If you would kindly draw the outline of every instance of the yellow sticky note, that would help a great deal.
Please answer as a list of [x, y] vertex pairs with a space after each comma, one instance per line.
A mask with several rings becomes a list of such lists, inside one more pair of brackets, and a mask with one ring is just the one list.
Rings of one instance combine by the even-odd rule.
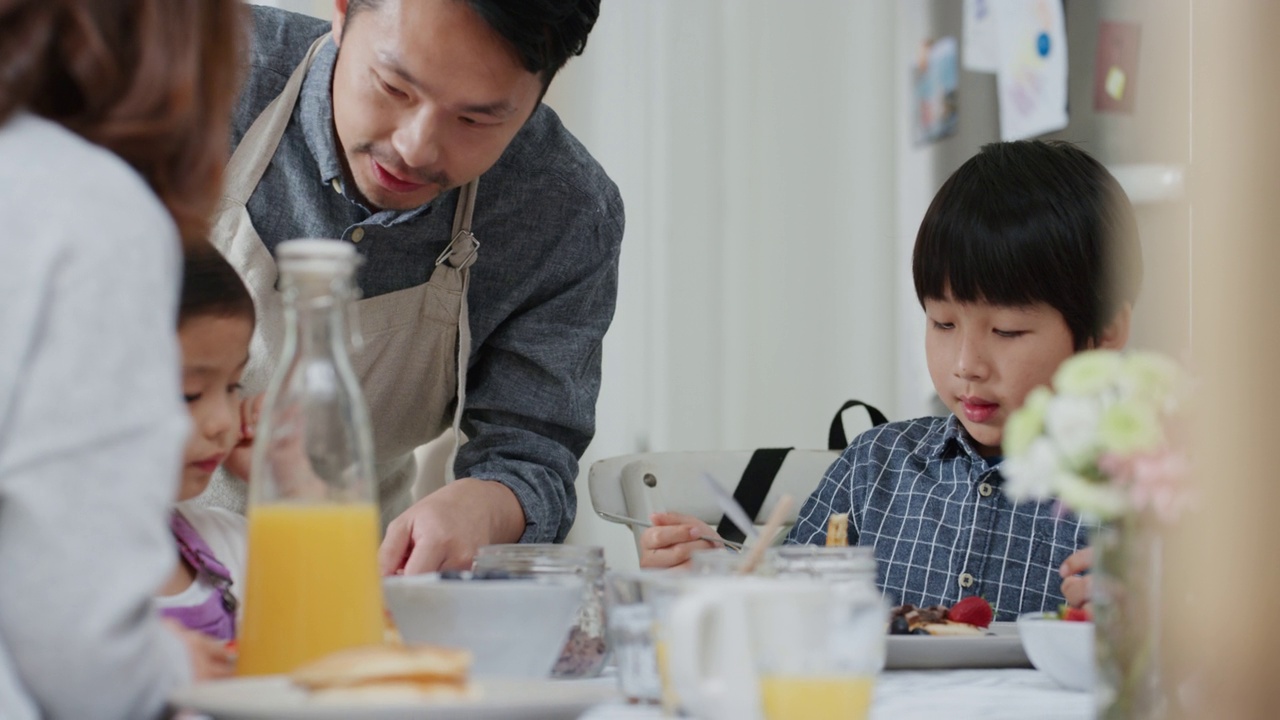
[[1105, 82], [1105, 87], [1107, 94], [1115, 100], [1120, 101], [1124, 96], [1126, 81], [1126, 74], [1117, 66], [1112, 66], [1108, 71]]

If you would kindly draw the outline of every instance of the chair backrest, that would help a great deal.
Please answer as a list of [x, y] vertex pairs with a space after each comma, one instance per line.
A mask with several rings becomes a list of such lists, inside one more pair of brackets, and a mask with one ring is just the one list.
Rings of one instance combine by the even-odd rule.
[[[680, 512], [699, 518], [715, 528], [722, 516], [722, 510], [699, 476], [705, 472], [716, 478], [732, 493], [753, 455], [753, 450], [740, 451], [643, 453], [604, 459], [592, 464], [589, 473], [589, 491], [594, 510], [647, 521], [651, 513], [665, 511]], [[762, 525], [784, 494], [791, 495], [794, 502], [785, 527], [793, 525], [801, 506], [820, 482], [824, 473], [841, 453], [831, 450], [804, 450], [794, 449], [785, 456], [760, 510], [752, 520]], [[632, 527], [638, 551], [642, 527]]]

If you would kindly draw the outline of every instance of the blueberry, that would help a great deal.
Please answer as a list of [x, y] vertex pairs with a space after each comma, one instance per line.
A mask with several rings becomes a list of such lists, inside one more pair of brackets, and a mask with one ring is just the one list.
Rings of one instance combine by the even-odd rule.
[[904, 635], [909, 633], [909, 625], [905, 617], [898, 616], [892, 619], [889, 629], [889, 633], [895, 635]]
[[911, 635], [931, 635], [925, 628], [921, 627], [915, 629], [910, 632]]

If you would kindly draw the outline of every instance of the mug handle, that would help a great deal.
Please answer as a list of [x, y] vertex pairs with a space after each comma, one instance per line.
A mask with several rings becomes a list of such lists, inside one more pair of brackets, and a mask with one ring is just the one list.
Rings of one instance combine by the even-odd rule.
[[734, 592], [734, 588], [706, 587], [676, 599], [669, 616], [667, 632], [669, 673], [681, 706], [696, 717], [712, 720], [764, 720], [748, 635], [748, 613], [743, 597]]

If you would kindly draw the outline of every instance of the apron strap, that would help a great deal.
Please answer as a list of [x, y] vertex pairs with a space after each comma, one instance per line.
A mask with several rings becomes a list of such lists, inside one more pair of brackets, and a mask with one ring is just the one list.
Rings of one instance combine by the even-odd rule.
[[274, 155], [291, 116], [308, 69], [316, 52], [332, 34], [326, 33], [314, 41], [304, 58], [291, 75], [283, 90], [252, 123], [234, 152], [225, 170], [225, 185], [224, 198], [243, 205], [247, 203]]
[[452, 427], [454, 441], [444, 468], [446, 478], [454, 478], [454, 466], [462, 438], [460, 427], [466, 396], [466, 381], [471, 345], [468, 300], [470, 266], [476, 262], [479, 244], [471, 230], [471, 226], [478, 186], [478, 178], [468, 183], [460, 189], [453, 225], [451, 242], [437, 259], [437, 264], [446, 263], [460, 272], [462, 281], [461, 300], [459, 309], [456, 376], [457, 380], [456, 403]]

